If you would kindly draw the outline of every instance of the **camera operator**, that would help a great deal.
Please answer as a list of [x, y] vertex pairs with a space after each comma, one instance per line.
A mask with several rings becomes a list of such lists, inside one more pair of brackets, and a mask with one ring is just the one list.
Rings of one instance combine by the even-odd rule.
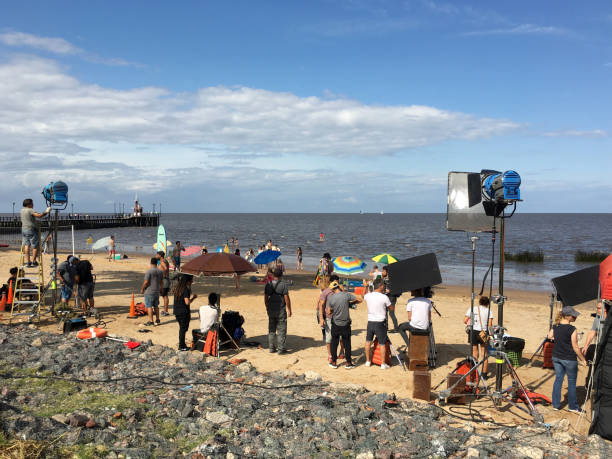
[[431, 291], [429, 287], [424, 289], [419, 289], [411, 291], [412, 298], [407, 302], [406, 310], [408, 318], [408, 322], [401, 323], [398, 328], [401, 335], [407, 346], [409, 346], [409, 338], [405, 331], [407, 330], [412, 332], [415, 330], [422, 331], [429, 330], [431, 322], [432, 301], [427, 297], [431, 297]]
[[468, 308], [465, 314], [464, 323], [468, 325], [466, 329], [468, 336], [468, 343], [472, 343], [472, 354], [476, 361], [484, 360], [482, 377], [488, 377], [488, 330], [493, 324], [494, 315], [490, 308], [490, 301], [488, 297], [482, 296], [479, 300], [479, 305], [474, 307], [473, 316], [471, 316], [472, 308]]

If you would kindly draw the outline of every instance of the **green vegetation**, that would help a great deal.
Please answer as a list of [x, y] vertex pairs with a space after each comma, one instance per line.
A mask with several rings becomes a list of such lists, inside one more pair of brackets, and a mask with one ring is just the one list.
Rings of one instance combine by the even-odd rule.
[[22, 395], [29, 395], [44, 392], [53, 396], [45, 397], [44, 403], [37, 406], [26, 406], [25, 410], [34, 415], [42, 417], [50, 417], [56, 414], [64, 414], [79, 410], [85, 410], [93, 414], [103, 411], [107, 407], [112, 407], [119, 412], [130, 408], [143, 407], [134, 400], [142, 396], [145, 392], [138, 392], [126, 394], [117, 394], [94, 390], [90, 385], [81, 387], [78, 383], [64, 380], [44, 377], [52, 375], [51, 371], [38, 372], [34, 369], [25, 369], [13, 368], [7, 369], [2, 373], [12, 373], [23, 377], [14, 379], [7, 379], [8, 385]]
[[592, 262], [599, 263], [603, 261], [609, 254], [604, 252], [596, 251], [589, 252], [585, 251], [577, 251], [574, 256], [575, 262]]
[[515, 253], [505, 253], [505, 259], [508, 261], [513, 261], [521, 263], [542, 263], [544, 260], [544, 255], [542, 249], [537, 251], [523, 251]]
[[156, 422], [156, 429], [157, 433], [168, 440], [173, 439], [179, 434], [180, 428], [175, 422], [171, 421], [161, 420], [163, 421]]

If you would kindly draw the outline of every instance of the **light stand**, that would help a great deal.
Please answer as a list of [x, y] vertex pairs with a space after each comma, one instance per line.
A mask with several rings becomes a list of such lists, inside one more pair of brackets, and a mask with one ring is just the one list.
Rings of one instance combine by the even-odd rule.
[[471, 237], [472, 249], [472, 255], [471, 278], [471, 292], [470, 315], [470, 331], [469, 342], [470, 346], [469, 353], [470, 351], [469, 358], [472, 358], [473, 342], [473, 335], [474, 327], [473, 329], [474, 315], [475, 291], [475, 279], [476, 249], [476, 242], [480, 237], [476, 236]]
[[[556, 294], [551, 292], [550, 296], [549, 309], [550, 307], [549, 325], [548, 329], [549, 331], [552, 327], [555, 302]], [[527, 364], [529, 366], [533, 360], [543, 348], [544, 345], [549, 338], [546, 336], [532, 355]]]

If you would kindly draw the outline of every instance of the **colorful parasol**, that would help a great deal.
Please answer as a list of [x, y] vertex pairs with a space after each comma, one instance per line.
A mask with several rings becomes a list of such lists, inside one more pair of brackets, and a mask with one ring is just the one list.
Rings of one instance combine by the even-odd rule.
[[382, 253], [372, 258], [372, 260], [378, 263], [384, 264], [386, 265], [394, 263], [398, 261], [395, 257], [390, 254], [386, 253]]
[[351, 256], [342, 256], [340, 257], [335, 257], [332, 261], [334, 268], [334, 273], [342, 275], [351, 275], [361, 273], [363, 272], [367, 264], [358, 258]]
[[277, 259], [281, 254], [281, 252], [276, 250], [265, 250], [256, 256], [252, 263], [260, 265], [264, 265], [269, 263]]

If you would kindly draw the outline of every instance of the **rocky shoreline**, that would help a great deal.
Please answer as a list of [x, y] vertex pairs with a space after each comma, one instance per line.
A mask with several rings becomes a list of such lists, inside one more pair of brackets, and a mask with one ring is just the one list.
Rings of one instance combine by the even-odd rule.
[[41, 457], [107, 457], [111, 458], [188, 457], [348, 457], [371, 458], [408, 457], [611, 457], [611, 444], [596, 436], [585, 438], [571, 433], [566, 419], [553, 425], [508, 427], [462, 421], [436, 406], [405, 400], [392, 408], [385, 404], [390, 394], [373, 394], [359, 386], [324, 382], [315, 372], [299, 376], [287, 370], [261, 374], [247, 361], [216, 359], [194, 352], [181, 352], [146, 342], [131, 350], [119, 342], [106, 340], [78, 341], [74, 337], [44, 333], [32, 327], [0, 325], [0, 414], [1, 446], [16, 440], [43, 444]]

